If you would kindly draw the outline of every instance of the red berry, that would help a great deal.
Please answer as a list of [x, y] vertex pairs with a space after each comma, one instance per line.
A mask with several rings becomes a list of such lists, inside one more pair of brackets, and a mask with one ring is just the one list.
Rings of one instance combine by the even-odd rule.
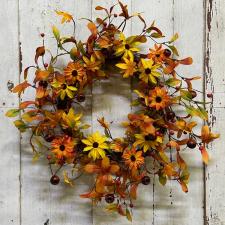
[[195, 139], [190, 138], [187, 143], [187, 146], [192, 149], [196, 147], [196, 143], [197, 144]]
[[105, 197], [105, 201], [108, 203], [113, 203], [115, 199], [114, 195], [112, 194], [107, 194]]
[[164, 54], [166, 57], [170, 57], [171, 53], [172, 52], [168, 49], [166, 49], [164, 50]]
[[49, 155], [47, 155], [47, 159], [50, 160], [51, 160], [51, 156]]
[[85, 100], [85, 95], [81, 94], [79, 94], [79, 96], [78, 94], [76, 98], [78, 102], [84, 102]]
[[44, 67], [47, 68], [48, 67], [48, 63], [44, 63]]
[[56, 185], [59, 184], [60, 180], [60, 179], [57, 175], [53, 175], [50, 180], [50, 182], [52, 185]]
[[134, 206], [131, 202], [130, 204], [130, 208], [133, 208]]
[[176, 114], [172, 111], [170, 111], [166, 113], [166, 118], [167, 120], [171, 120], [174, 119], [175, 115]]
[[202, 146], [200, 146], [199, 149], [201, 151], [205, 148]]
[[54, 135], [48, 134], [43, 138], [48, 142], [52, 142], [53, 138], [54, 140]]
[[144, 176], [141, 181], [143, 185], [148, 185], [150, 182], [150, 177], [148, 176]]
[[212, 98], [213, 96], [213, 94], [212, 93], [208, 93], [207, 96], [208, 98]]
[[197, 96], [197, 92], [192, 90], [191, 92], [190, 90], [191, 96], [192, 94], [192, 99], [196, 97]]
[[170, 135], [174, 135], [174, 131], [172, 130], [170, 130], [169, 133]]

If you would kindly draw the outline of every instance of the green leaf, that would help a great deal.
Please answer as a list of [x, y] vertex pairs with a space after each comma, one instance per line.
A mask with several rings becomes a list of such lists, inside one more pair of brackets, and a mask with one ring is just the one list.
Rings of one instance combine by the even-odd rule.
[[197, 107], [199, 108], [196, 108], [192, 106], [186, 106], [186, 112], [192, 116], [197, 116], [204, 120], [208, 120], [208, 114], [205, 109], [199, 106]]
[[17, 117], [15, 116], [19, 115], [20, 109], [11, 109], [7, 111], [5, 115], [8, 117]]
[[189, 101], [193, 100], [192, 99], [192, 94], [188, 91], [184, 90], [180, 90], [181, 97], [186, 100]]
[[16, 120], [15, 122], [14, 120], [14, 124], [20, 131], [21, 132], [25, 132], [27, 128], [26, 124], [21, 120]]
[[171, 43], [177, 40], [179, 37], [178, 33], [175, 33], [171, 39], [168, 43]]
[[182, 81], [176, 78], [169, 78], [168, 81], [167, 79], [165, 83], [169, 86], [173, 86], [172, 87], [179, 85], [181, 82]]
[[159, 173], [158, 177], [159, 175], [159, 182], [164, 186], [166, 184], [167, 180], [166, 176], [161, 173]]
[[126, 208], [126, 216], [128, 220], [132, 222], [132, 217], [130, 212], [128, 208]]
[[177, 56], [179, 56], [179, 54], [175, 46], [171, 45], [167, 46], [170, 48], [174, 55], [175, 54]]
[[56, 38], [57, 41], [59, 41], [60, 37], [60, 33], [57, 27], [53, 25], [52, 28], [53, 33], [55, 38]]

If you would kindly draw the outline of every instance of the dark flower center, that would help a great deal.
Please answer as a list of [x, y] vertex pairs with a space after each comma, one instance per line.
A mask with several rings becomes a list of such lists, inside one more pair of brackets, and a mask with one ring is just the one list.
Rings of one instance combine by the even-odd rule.
[[61, 86], [64, 91], [67, 87], [66, 84], [62, 84], [62, 86]]
[[147, 135], [145, 137], [146, 142], [147, 141], [155, 141], [156, 140], [156, 136], [151, 134]]
[[60, 145], [59, 149], [62, 151], [66, 150], [65, 149], [65, 146], [64, 145]]
[[74, 77], [78, 75], [78, 74], [77, 70], [73, 70], [72, 73], [73, 78]]
[[159, 96], [157, 96], [155, 100], [156, 100], [157, 103], [160, 103], [162, 100], [163, 99]]
[[125, 44], [125, 49], [129, 50], [130, 48], [131, 47], [127, 44]]
[[100, 145], [96, 142], [94, 142], [93, 145], [94, 148], [96, 148]]
[[133, 154], [130, 158], [130, 159], [132, 162], [136, 161], [136, 158]]
[[148, 68], [146, 69], [145, 70], [146, 75], [147, 74], [151, 74], [151, 70], [152, 69]]
[[156, 57], [160, 57], [160, 54], [156, 54]]

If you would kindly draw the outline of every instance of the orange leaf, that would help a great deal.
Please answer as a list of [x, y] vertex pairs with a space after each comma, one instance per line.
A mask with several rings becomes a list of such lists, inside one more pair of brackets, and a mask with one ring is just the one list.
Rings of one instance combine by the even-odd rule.
[[185, 65], [189, 65], [193, 63], [193, 59], [191, 57], [187, 57], [187, 58], [180, 60], [179, 59], [179, 63]]
[[177, 154], [177, 162], [181, 169], [185, 169], [187, 166], [185, 162], [181, 156], [180, 155], [178, 151]]
[[25, 81], [21, 83], [20, 84], [13, 88], [12, 92], [14, 93], [18, 93], [20, 95], [23, 91], [24, 93], [24, 91], [27, 87], [32, 86], [26, 81]]
[[180, 181], [180, 184], [182, 188], [183, 192], [187, 193], [188, 192], [188, 188], [186, 184], [184, 183], [186, 182]]
[[85, 164], [84, 170], [85, 172], [90, 173], [99, 173], [101, 170], [99, 166], [92, 164], [87, 164], [86, 166]]
[[130, 189], [130, 197], [135, 200], [137, 197], [137, 189], [138, 185], [137, 184], [133, 184]]
[[45, 70], [41, 71], [43, 70], [37, 70], [36, 73], [35, 81], [44, 80], [46, 80], [48, 77], [50, 73], [49, 71]]
[[25, 109], [28, 105], [35, 104], [37, 103], [34, 101], [23, 101], [25, 102], [21, 102], [19, 106], [20, 109]]
[[201, 151], [202, 157], [203, 162], [206, 164], [208, 164], [209, 158], [209, 156], [207, 151], [204, 146], [200, 151]]
[[44, 55], [45, 53], [45, 48], [46, 47], [42, 46], [40, 48], [39, 46], [36, 50], [35, 61], [36, 65], [39, 57]]
[[97, 29], [96, 25], [92, 22], [89, 22], [91, 23], [87, 23], [89, 24], [87, 25], [89, 30], [90, 30], [93, 35], [96, 36], [97, 34]]

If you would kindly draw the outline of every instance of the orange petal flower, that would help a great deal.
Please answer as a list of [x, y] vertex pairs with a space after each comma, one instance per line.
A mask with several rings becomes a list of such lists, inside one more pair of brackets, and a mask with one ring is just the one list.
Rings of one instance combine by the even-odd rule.
[[219, 138], [220, 135], [219, 134], [215, 134], [211, 133], [209, 128], [206, 124], [204, 127], [203, 125], [201, 132], [201, 136], [202, 142], [208, 144], [208, 143], [213, 141], [215, 139]]

